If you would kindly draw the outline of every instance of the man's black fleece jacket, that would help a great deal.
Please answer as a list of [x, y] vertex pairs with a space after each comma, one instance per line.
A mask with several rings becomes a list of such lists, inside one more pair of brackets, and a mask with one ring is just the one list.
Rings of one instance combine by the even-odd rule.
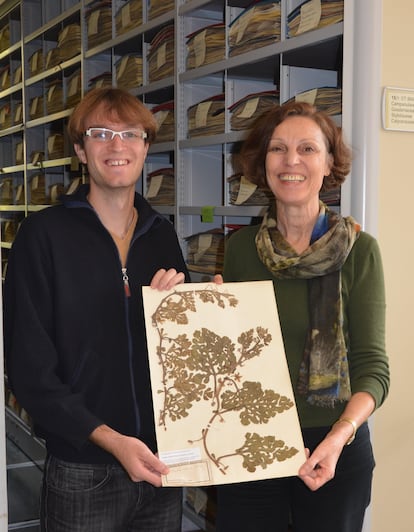
[[45, 440], [49, 452], [63, 460], [84, 463], [107, 463], [115, 460], [111, 455], [89, 442], [88, 437], [97, 426], [105, 424], [125, 435], [140, 437], [154, 452], [156, 446], [141, 287], [149, 284], [155, 272], [161, 268], [172, 268], [188, 274], [175, 231], [170, 222], [154, 210], [140, 195], [136, 194], [135, 205], [139, 215], [127, 258], [127, 273], [131, 295], [127, 297], [124, 287], [124, 277], [117, 247], [87, 200], [88, 187], [83, 185], [75, 195], [64, 196], [61, 204], [32, 214], [23, 221], [10, 252], [4, 291], [4, 330], [7, 373], [12, 389], [18, 401], [27, 411], [34, 421], [36, 433]]

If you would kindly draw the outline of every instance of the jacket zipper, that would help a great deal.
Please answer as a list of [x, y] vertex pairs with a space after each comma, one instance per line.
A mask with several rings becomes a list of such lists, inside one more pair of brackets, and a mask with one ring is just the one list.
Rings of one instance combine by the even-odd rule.
[[122, 274], [124, 285], [125, 294], [128, 299], [131, 295], [129, 283], [129, 280], [127, 272], [127, 268], [122, 268]]
[[126, 311], [127, 322], [128, 348], [129, 353], [128, 357], [129, 361], [129, 370], [131, 386], [131, 390], [133, 398], [133, 403], [135, 415], [136, 433], [139, 437], [141, 431], [140, 414], [138, 405], [137, 400], [134, 380], [133, 363], [132, 364], [133, 353], [131, 333], [129, 321], [129, 302], [128, 300], [131, 296], [128, 273], [126, 266], [121, 268], [124, 286]]

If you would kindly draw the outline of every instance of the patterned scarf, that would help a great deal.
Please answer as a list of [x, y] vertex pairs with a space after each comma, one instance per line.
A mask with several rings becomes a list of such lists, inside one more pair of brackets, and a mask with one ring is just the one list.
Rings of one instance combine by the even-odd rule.
[[310, 248], [298, 256], [277, 229], [276, 210], [273, 206], [265, 216], [256, 237], [256, 246], [260, 259], [277, 279], [309, 279], [310, 327], [299, 374], [297, 386], [298, 393], [307, 396], [307, 401], [312, 405], [332, 407], [338, 402], [349, 400], [351, 394], [347, 350], [343, 330], [343, 316], [341, 286], [341, 269], [360, 231], [360, 226], [350, 217], [345, 218], [330, 210], [321, 202], [318, 220], [313, 232]]

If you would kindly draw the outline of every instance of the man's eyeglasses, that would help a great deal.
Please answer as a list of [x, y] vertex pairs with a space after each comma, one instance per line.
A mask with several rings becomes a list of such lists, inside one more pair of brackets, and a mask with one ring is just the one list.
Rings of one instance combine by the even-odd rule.
[[93, 141], [104, 142], [112, 141], [117, 134], [123, 141], [133, 142], [138, 140], [147, 138], [147, 133], [139, 129], [133, 129], [121, 131], [114, 131], [110, 129], [104, 128], [90, 128], [85, 131], [83, 135], [92, 139]]

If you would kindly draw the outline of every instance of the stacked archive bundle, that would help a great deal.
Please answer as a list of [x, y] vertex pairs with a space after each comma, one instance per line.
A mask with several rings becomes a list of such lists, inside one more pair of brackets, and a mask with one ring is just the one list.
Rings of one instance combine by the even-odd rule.
[[293, 37], [312, 30], [340, 22], [343, 20], [344, 10], [344, 5], [343, 0], [307, 0], [297, 7], [288, 15], [287, 24], [288, 37]]
[[217, 23], [202, 28], [187, 36], [187, 48], [186, 67], [188, 70], [219, 61], [225, 58], [225, 27], [223, 23]]
[[193, 137], [207, 135], [220, 134], [224, 132], [225, 124], [225, 116], [224, 93], [222, 93], [208, 98], [189, 107], [187, 111], [188, 119], [188, 136]]
[[255, 120], [263, 113], [268, 110], [273, 106], [279, 103], [279, 91], [275, 90], [265, 91], [250, 94], [245, 96], [233, 104], [229, 109], [231, 114], [230, 119], [230, 125], [232, 130], [245, 130], [250, 128]]
[[147, 179], [148, 186], [147, 187], [146, 199], [153, 205], [168, 205], [170, 206], [175, 204], [175, 179], [174, 168], [169, 167], [167, 168], [161, 168], [148, 174]]
[[262, 0], [252, 4], [248, 7], [230, 24], [229, 33], [229, 55], [233, 56], [280, 41], [281, 33], [281, 13], [280, 0]]

